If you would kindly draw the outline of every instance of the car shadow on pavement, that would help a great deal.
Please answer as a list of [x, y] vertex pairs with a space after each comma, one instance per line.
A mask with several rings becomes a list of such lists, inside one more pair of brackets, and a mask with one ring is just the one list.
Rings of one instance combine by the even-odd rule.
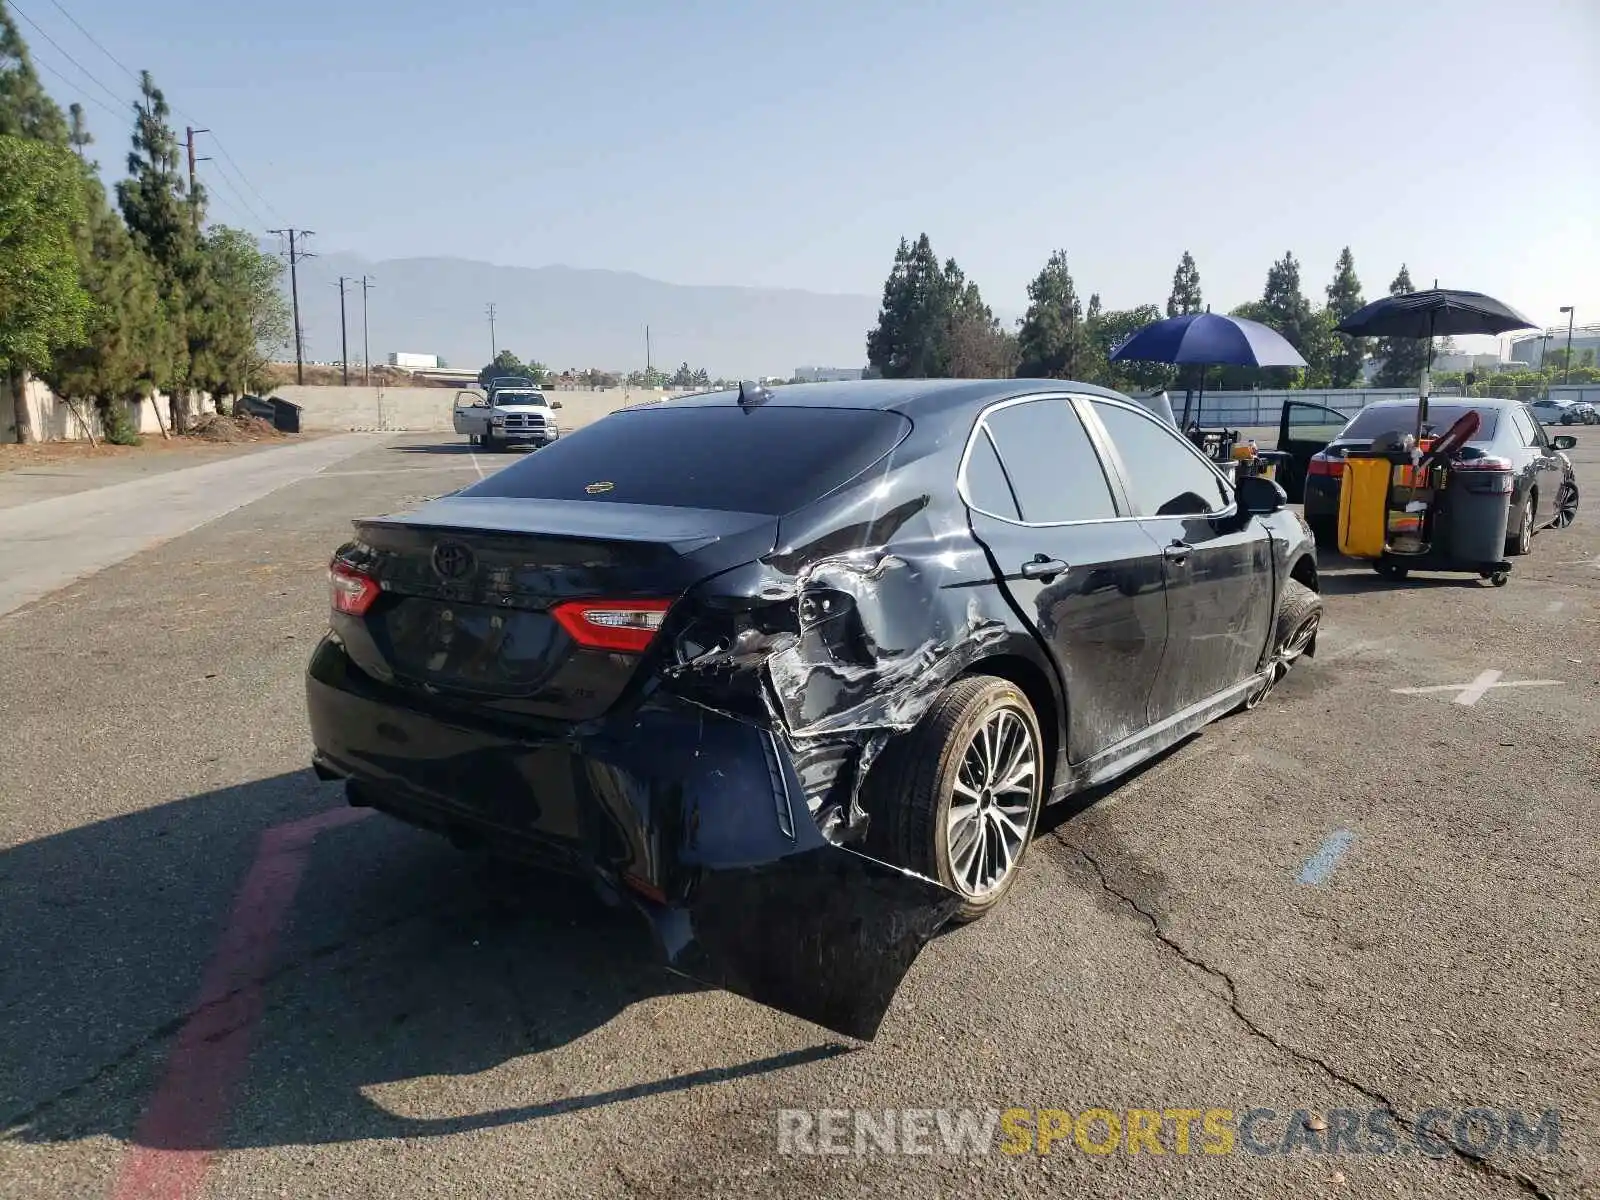
[[408, 454], [432, 454], [467, 455], [477, 452], [481, 448], [468, 444], [464, 439], [448, 443], [438, 443], [391, 445], [388, 449], [393, 452]]
[[[204, 1085], [195, 1103], [224, 1111], [184, 1113], [184, 1120], [140, 1121], [170, 1068], [217, 948], [271, 935], [260, 928], [238, 937], [247, 905], [235, 906], [266, 830], [343, 806], [341, 790], [296, 771], [62, 832], [0, 852], [0, 1046], [0, 1137], [48, 1144], [100, 1133], [166, 1150], [233, 1148], [438, 1136], [509, 1125], [796, 1066], [850, 1051], [834, 1041], [725, 1066], [681, 1071], [654, 1062], [656, 1009], [628, 1015], [625, 1043], [573, 1046], [638, 1003], [700, 989], [659, 967], [642, 923], [627, 910], [605, 908], [587, 886], [484, 860], [378, 815], [324, 831], [311, 844], [257, 994], [255, 977], [240, 974], [222, 1004], [253, 994], [254, 1013], [188, 1049], [203, 1061], [190, 1074], [227, 1073], [229, 1053], [249, 1060], [231, 1099], [215, 1099]], [[537, 1055], [567, 1054], [560, 1076], [578, 1080], [574, 1091], [558, 1086]]]

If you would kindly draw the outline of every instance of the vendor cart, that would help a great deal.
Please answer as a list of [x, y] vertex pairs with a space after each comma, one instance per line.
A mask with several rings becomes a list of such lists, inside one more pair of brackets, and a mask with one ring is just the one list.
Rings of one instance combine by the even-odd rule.
[[1469, 412], [1441, 437], [1418, 443], [1407, 437], [1399, 445], [1347, 452], [1344, 460], [1338, 519], [1339, 550], [1348, 557], [1367, 560], [1384, 577], [1400, 581], [1413, 570], [1477, 574], [1497, 587], [1507, 584], [1512, 563], [1504, 555], [1512, 487], [1511, 463], [1495, 458], [1456, 458], [1457, 451], [1478, 431], [1478, 413]]

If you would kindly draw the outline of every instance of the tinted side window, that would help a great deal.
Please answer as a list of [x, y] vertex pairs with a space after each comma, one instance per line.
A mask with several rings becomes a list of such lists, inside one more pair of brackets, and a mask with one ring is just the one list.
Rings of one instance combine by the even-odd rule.
[[1041, 524], [1116, 517], [1111, 491], [1098, 456], [1070, 402], [1063, 398], [1048, 398], [1000, 408], [985, 418], [1012, 487], [1024, 521]]
[[1512, 410], [1511, 419], [1519, 440], [1525, 446], [1535, 446], [1538, 442], [1532, 418], [1523, 412], [1516, 410]]
[[1193, 515], [1216, 511], [1228, 504], [1221, 481], [1177, 433], [1140, 414], [1116, 406], [1095, 402], [1094, 408], [1107, 429], [1124, 465], [1129, 496], [1141, 516]]
[[1529, 412], [1514, 410], [1520, 430], [1525, 424], [1528, 435], [1527, 440], [1528, 445], [1542, 449], [1548, 447], [1549, 443], [1543, 425]]
[[972, 443], [965, 470], [966, 489], [968, 498], [973, 507], [986, 513], [1014, 520], [1021, 520], [1020, 511], [996, 450], [986, 430], [980, 427]]

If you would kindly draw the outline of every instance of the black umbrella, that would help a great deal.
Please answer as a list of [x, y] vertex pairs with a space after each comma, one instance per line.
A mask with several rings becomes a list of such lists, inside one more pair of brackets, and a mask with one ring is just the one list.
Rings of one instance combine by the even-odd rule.
[[[1494, 335], [1516, 329], [1534, 327], [1534, 323], [1508, 305], [1482, 293], [1436, 288], [1430, 290], [1387, 296], [1366, 305], [1335, 327], [1337, 331], [1353, 337], [1425, 338], [1429, 340], [1428, 362], [1424, 372], [1424, 381], [1431, 370], [1433, 355], [1433, 337], [1456, 335]], [[1420, 439], [1427, 412], [1427, 387], [1421, 387], [1419, 395], [1417, 435]]]
[[1337, 331], [1356, 337], [1430, 338], [1453, 335], [1494, 335], [1516, 329], [1533, 327], [1534, 323], [1507, 305], [1482, 293], [1437, 288], [1424, 291], [1384, 297], [1366, 305], [1336, 326]]

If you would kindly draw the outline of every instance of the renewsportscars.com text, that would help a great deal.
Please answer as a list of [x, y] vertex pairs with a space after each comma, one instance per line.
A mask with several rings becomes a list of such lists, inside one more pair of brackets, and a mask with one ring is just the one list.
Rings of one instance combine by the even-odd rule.
[[785, 1109], [777, 1111], [777, 1147], [779, 1154], [1048, 1155], [1053, 1153], [1179, 1155], [1417, 1155], [1440, 1158], [1459, 1150], [1477, 1156], [1498, 1152], [1552, 1154], [1560, 1147], [1561, 1114], [1552, 1108], [1533, 1113], [1487, 1107], [1427, 1109], [1405, 1124], [1384, 1108], [1279, 1111], [1271, 1108], [1180, 1107], [1116, 1109], [1093, 1107], [1084, 1109]]

